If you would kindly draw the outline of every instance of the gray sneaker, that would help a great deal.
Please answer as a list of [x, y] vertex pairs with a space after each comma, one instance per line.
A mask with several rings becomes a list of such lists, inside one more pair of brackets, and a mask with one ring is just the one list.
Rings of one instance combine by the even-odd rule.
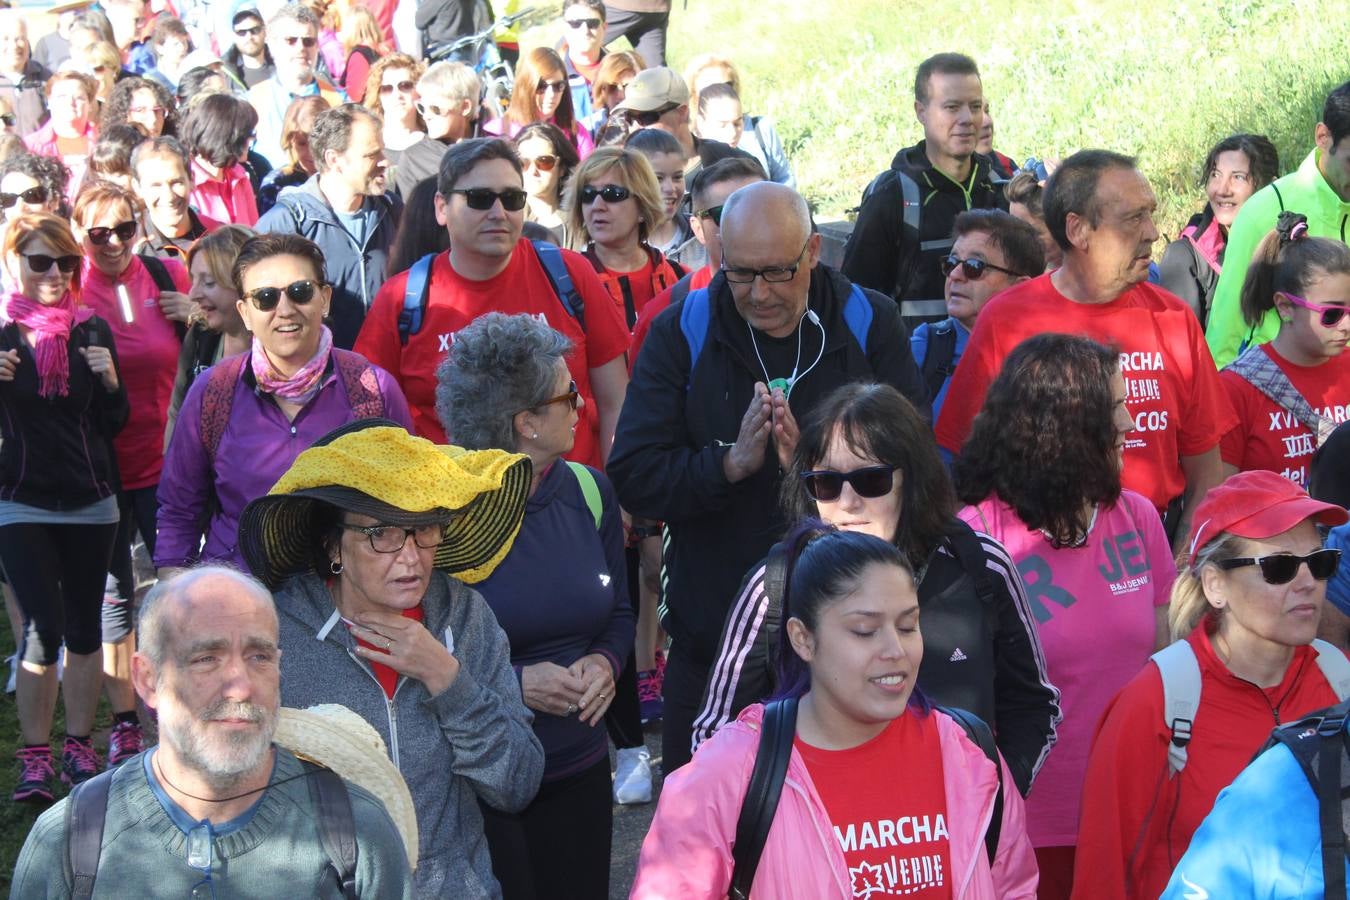
[[613, 788], [614, 803], [624, 805], [646, 804], [652, 800], [652, 778], [649, 751], [644, 747], [618, 749], [617, 754], [617, 762]]

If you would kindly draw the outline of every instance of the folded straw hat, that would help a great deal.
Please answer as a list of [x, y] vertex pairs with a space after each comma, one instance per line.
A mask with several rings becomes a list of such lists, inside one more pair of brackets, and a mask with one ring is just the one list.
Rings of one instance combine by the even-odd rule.
[[385, 419], [362, 419], [330, 432], [301, 454], [266, 496], [255, 500], [244, 509], [239, 524], [239, 547], [251, 571], [269, 586], [275, 588], [287, 577], [310, 570], [315, 539], [311, 524], [315, 504], [322, 502], [404, 528], [447, 521], [446, 536], [435, 552], [434, 566], [470, 584], [485, 579], [507, 554], [520, 528], [533, 473], [528, 456], [497, 450], [468, 451], [457, 447], [436, 445]]
[[273, 741], [298, 757], [327, 767], [346, 780], [361, 787], [381, 800], [400, 833], [411, 868], [416, 869], [418, 862], [418, 828], [413, 800], [402, 774], [390, 759], [386, 746], [378, 732], [358, 714], [340, 704], [324, 704], [302, 709], [282, 707]]

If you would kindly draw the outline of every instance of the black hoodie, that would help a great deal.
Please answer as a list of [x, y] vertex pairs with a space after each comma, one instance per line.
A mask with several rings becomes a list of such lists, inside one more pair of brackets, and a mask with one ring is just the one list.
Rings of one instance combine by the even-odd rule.
[[[845, 249], [842, 271], [854, 283], [892, 295], [897, 301], [943, 300], [944, 280], [939, 267], [940, 260], [950, 252], [955, 218], [965, 210], [979, 208], [1007, 208], [999, 185], [992, 177], [989, 159], [977, 154], [967, 183], [959, 184], [933, 167], [926, 154], [924, 141], [896, 153], [889, 171], [878, 178], [861, 205], [855, 226]], [[904, 223], [902, 186], [898, 177], [886, 177], [895, 172], [907, 177], [918, 186], [921, 206], [917, 231]], [[945, 306], [901, 308], [911, 328], [915, 316], [945, 318]]]

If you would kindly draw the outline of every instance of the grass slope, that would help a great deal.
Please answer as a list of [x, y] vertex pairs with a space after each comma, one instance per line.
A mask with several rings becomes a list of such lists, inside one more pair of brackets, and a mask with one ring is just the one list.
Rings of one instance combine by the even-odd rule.
[[826, 217], [856, 205], [867, 180], [888, 165], [894, 152], [923, 136], [912, 112], [913, 72], [921, 59], [940, 51], [961, 51], [976, 57], [996, 119], [996, 148], [1020, 161], [1028, 156], [1064, 156], [1083, 147], [1101, 147], [1136, 154], [1160, 197], [1159, 225], [1171, 236], [1203, 202], [1198, 172], [1209, 146], [1228, 133], [1245, 131], [1268, 134], [1280, 149], [1283, 170], [1294, 169], [1309, 150], [1325, 93], [1350, 76], [1350, 34], [1341, 4], [1319, 0], [1235, 0], [1183, 4], [1145, 0], [1135, 3], [1070, 0], [1052, 5], [1024, 0], [971, 0], [957, 5], [933, 0], [831, 0], [827, 3], [751, 0], [695, 0], [673, 11], [669, 53], [676, 66], [703, 50], [727, 53], [740, 65], [747, 111], [773, 117], [791, 156], [802, 190]]

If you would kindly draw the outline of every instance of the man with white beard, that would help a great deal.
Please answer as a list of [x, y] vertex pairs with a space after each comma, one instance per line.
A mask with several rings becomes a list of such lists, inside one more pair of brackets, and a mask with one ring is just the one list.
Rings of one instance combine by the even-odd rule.
[[[41, 816], [27, 838], [14, 874], [10, 898], [69, 897], [82, 877], [94, 879], [90, 897], [164, 896], [239, 897], [275, 896], [280, 885], [293, 885], [297, 896], [344, 897], [319, 822], [332, 813], [318, 804], [315, 770], [273, 742], [280, 704], [278, 622], [271, 595], [259, 582], [230, 568], [209, 566], [194, 569], [159, 584], [144, 600], [132, 673], [138, 696], [158, 713], [161, 743], [89, 782]], [[358, 897], [412, 897], [409, 866], [400, 835], [379, 799], [347, 782], [356, 848], [353, 894]], [[73, 875], [68, 849], [91, 837], [97, 843], [100, 829], [70, 828], [89, 807], [81, 799], [72, 818], [65, 807], [88, 789], [107, 791], [101, 809], [101, 847], [94, 870]]]

